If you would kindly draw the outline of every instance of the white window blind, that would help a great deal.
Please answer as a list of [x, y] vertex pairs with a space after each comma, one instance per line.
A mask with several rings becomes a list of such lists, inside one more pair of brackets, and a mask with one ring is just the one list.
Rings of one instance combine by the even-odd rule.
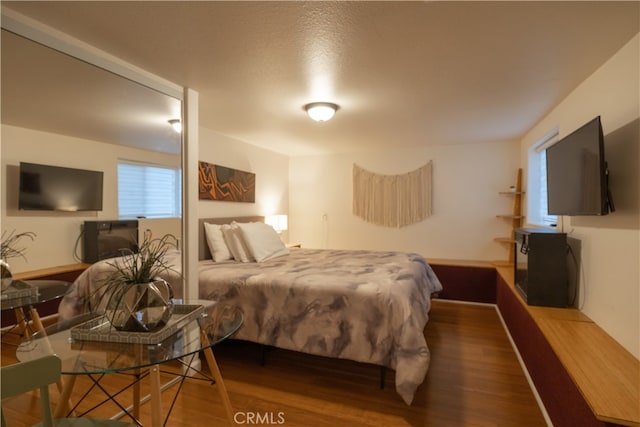
[[548, 214], [548, 203], [547, 180], [546, 155], [546, 149], [539, 152], [540, 159], [539, 164], [539, 180], [540, 184], [539, 199], [539, 204], [540, 208], [539, 213], [541, 221], [541, 225], [545, 225], [549, 226], [557, 224], [557, 216]]
[[120, 219], [127, 219], [139, 217], [156, 218], [181, 217], [181, 170], [175, 167], [119, 161], [118, 166], [118, 210]]
[[556, 225], [558, 220], [557, 216], [548, 214], [547, 182], [546, 159], [546, 149], [550, 147], [557, 141], [558, 130], [554, 129], [542, 138], [529, 149], [528, 155], [527, 216], [527, 222], [537, 225], [546, 226]]

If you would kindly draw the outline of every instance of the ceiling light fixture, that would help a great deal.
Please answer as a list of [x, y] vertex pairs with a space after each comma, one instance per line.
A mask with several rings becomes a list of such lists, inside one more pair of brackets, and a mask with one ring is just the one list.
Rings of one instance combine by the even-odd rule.
[[315, 121], [322, 122], [330, 120], [332, 118], [339, 107], [335, 103], [321, 102], [316, 102], [305, 105], [304, 108], [311, 119]]
[[178, 119], [172, 119], [167, 121], [169, 122], [169, 123], [177, 134], [182, 132], [182, 125], [180, 120]]

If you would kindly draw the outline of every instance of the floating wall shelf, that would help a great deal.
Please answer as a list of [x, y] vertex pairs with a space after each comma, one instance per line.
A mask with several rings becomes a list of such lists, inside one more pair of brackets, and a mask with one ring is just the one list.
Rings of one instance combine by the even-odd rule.
[[[503, 191], [498, 193], [501, 195], [513, 196], [513, 209], [512, 214], [499, 214], [495, 216], [499, 218], [510, 219], [511, 221], [511, 233], [510, 237], [499, 237], [494, 239], [494, 241], [512, 245], [515, 241], [515, 229], [522, 227], [523, 218], [521, 210], [522, 202], [522, 197], [524, 193], [522, 190], [522, 170], [520, 167], [517, 172], [516, 183], [514, 191]], [[509, 263], [513, 262], [513, 257], [514, 255], [511, 247], [509, 250], [509, 257], [508, 259]]]

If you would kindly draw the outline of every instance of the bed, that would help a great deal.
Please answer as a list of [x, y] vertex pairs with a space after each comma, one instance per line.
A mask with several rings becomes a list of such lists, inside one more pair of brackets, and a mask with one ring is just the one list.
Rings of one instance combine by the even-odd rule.
[[[58, 313], [61, 319], [64, 320], [88, 311], [93, 311], [97, 310], [95, 298], [91, 298], [98, 293], [105, 278], [115, 269], [111, 264], [120, 262], [118, 257], [101, 260], [93, 264], [82, 272], [74, 282], [67, 293], [61, 300], [58, 309]], [[164, 274], [162, 278], [170, 284], [173, 290], [173, 294], [174, 298], [178, 299], [182, 298], [182, 280], [181, 265], [182, 255], [180, 251], [176, 250], [168, 250], [165, 255], [165, 262], [173, 268]]]
[[[239, 306], [244, 313], [244, 324], [234, 338], [293, 351], [378, 365], [395, 370], [395, 390], [407, 404], [411, 404], [417, 388], [424, 380], [430, 361], [430, 353], [424, 335], [433, 294], [442, 290], [441, 284], [423, 257], [414, 253], [355, 250], [288, 249], [278, 256], [258, 262], [213, 261], [205, 236], [205, 223], [227, 224], [233, 221], [259, 223], [263, 217], [201, 219], [199, 238], [199, 298], [229, 303]], [[94, 264], [79, 276], [69, 293], [60, 301], [59, 314], [66, 319], [87, 309], [85, 303], [114, 260], [105, 260]], [[179, 252], [169, 252], [169, 256], [179, 265]], [[175, 275], [164, 279], [172, 283], [180, 283], [180, 277]]]
[[[231, 219], [200, 219], [199, 298], [228, 302], [240, 306], [245, 315], [245, 321], [235, 338], [294, 351], [373, 364], [394, 369], [396, 390], [406, 403], [410, 404], [417, 388], [423, 381], [429, 367], [430, 355], [424, 335], [432, 295], [442, 290], [441, 284], [423, 257], [414, 253], [354, 250], [332, 250], [293, 248], [287, 254], [260, 262], [213, 261], [204, 238], [204, 223], [227, 224]], [[255, 221], [261, 218], [241, 218], [236, 221]]]

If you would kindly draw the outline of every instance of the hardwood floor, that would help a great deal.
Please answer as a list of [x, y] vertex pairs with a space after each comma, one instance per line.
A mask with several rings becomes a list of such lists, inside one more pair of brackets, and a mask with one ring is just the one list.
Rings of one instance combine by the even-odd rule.
[[[276, 349], [268, 351], [265, 366], [260, 365], [261, 351], [259, 346], [242, 342], [226, 342], [216, 347], [215, 351], [239, 424], [252, 425], [321, 426], [438, 426], [542, 426], [546, 424], [502, 326], [494, 307], [434, 301], [431, 317], [425, 332], [431, 352], [431, 365], [425, 381], [419, 389], [411, 406], [405, 405], [394, 389], [394, 372], [387, 371], [384, 390], [379, 387], [379, 367], [312, 356]], [[228, 425], [215, 386], [203, 381], [186, 381], [179, 394], [168, 427]], [[37, 421], [37, 398], [34, 394], [12, 399], [3, 404], [9, 427], [27, 426]], [[12, 363], [15, 359], [9, 346], [2, 345], [2, 364]], [[169, 406], [177, 385], [163, 394], [165, 412]], [[142, 422], [148, 426], [148, 405], [143, 405]], [[118, 386], [126, 379], [109, 378], [109, 385]], [[114, 413], [114, 408], [105, 408], [98, 413]], [[88, 400], [98, 400], [98, 393], [93, 393]]]

